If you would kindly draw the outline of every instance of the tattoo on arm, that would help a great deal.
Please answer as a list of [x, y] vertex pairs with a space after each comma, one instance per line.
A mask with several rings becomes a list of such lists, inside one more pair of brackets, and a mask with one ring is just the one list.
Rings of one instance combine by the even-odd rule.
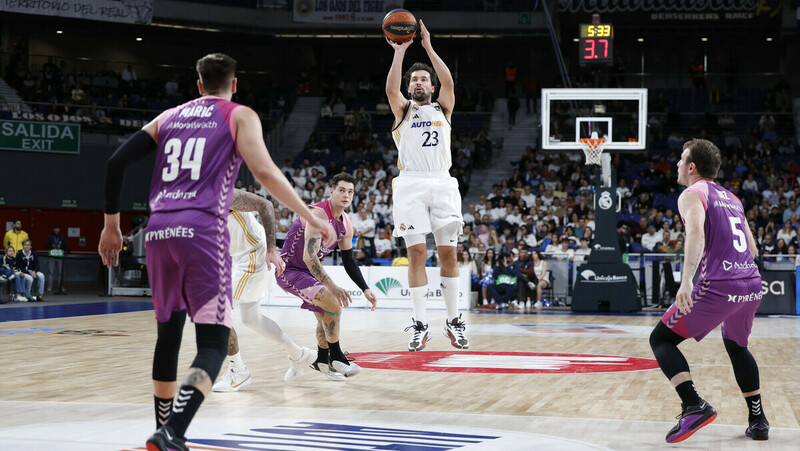
[[307, 239], [305, 247], [306, 251], [306, 257], [305, 261], [312, 275], [324, 285], [328, 287], [332, 286], [332, 280], [324, 270], [322, 265], [317, 255], [319, 249], [321, 244], [321, 237], [317, 236], [312, 236]]
[[274, 208], [271, 202], [255, 194], [235, 189], [233, 199], [230, 208], [232, 210], [250, 212], [254, 211], [258, 213], [266, 233], [267, 243], [267, 247], [271, 249], [276, 247], [276, 221], [274, 213]]
[[690, 269], [690, 280], [693, 280], [697, 270], [703, 254], [703, 247], [705, 246], [701, 242], [698, 252], [696, 259], [696, 260]]
[[262, 222], [262, 224], [266, 233], [267, 246], [270, 250], [276, 247], [276, 220], [274, 212], [274, 208], [270, 202], [265, 202], [262, 207], [258, 212]]

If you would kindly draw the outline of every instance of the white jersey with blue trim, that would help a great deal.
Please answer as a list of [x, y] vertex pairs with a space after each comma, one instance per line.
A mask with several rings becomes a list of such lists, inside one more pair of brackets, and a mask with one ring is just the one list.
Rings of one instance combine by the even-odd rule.
[[403, 171], [422, 172], [448, 172], [452, 164], [450, 144], [451, 144], [451, 126], [446, 117], [441, 106], [437, 102], [426, 105], [420, 105], [411, 99], [409, 106], [402, 121], [392, 131], [393, 138], [398, 150], [398, 168]]

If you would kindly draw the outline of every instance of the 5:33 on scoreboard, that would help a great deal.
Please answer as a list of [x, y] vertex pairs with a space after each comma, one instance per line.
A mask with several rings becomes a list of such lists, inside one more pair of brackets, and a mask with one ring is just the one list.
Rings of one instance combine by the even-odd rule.
[[581, 66], [589, 64], [598, 64], [613, 65], [613, 44], [614, 30], [613, 25], [609, 24], [579, 24], [579, 61]]

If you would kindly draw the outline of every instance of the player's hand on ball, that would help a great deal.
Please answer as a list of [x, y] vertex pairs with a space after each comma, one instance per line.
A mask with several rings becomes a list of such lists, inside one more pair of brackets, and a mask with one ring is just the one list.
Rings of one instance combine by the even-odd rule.
[[334, 285], [331, 289], [332, 293], [342, 307], [348, 307], [352, 301], [351, 297], [347, 291], [339, 287]]
[[413, 39], [410, 40], [404, 43], [397, 43], [387, 38], [385, 38], [387, 42], [392, 47], [397, 51], [400, 50], [404, 51], [413, 43]]
[[371, 311], [374, 311], [376, 307], [377, 299], [375, 295], [372, 291], [371, 289], [368, 289], [364, 291], [364, 295], [368, 301], [372, 304], [371, 309]]
[[685, 282], [681, 283], [680, 287], [676, 295], [676, 306], [681, 313], [686, 314], [690, 313], [693, 306], [693, 301], [691, 295], [693, 288], [693, 282]]

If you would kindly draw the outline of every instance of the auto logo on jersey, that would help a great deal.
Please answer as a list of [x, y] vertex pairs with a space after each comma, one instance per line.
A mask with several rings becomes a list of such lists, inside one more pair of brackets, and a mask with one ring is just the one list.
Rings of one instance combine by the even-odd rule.
[[580, 373], [613, 372], [646, 370], [658, 368], [658, 363], [653, 359], [622, 356], [519, 352], [479, 352], [436, 351], [432, 352], [389, 352], [355, 353], [348, 354], [363, 368], [395, 370], [438, 372], [518, 374], [521, 373]]

